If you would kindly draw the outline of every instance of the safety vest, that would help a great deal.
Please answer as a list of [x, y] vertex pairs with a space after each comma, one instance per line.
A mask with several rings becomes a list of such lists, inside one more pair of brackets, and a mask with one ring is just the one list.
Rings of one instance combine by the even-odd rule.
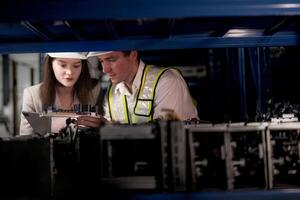
[[150, 65], [146, 65], [143, 71], [141, 82], [138, 94], [136, 99], [134, 108], [132, 114], [128, 110], [128, 105], [126, 95], [118, 95], [114, 93], [116, 85], [112, 84], [109, 88], [108, 93], [108, 99], [109, 113], [112, 121], [113, 121], [125, 124], [134, 124], [153, 121], [153, 115], [154, 111], [153, 108], [154, 98], [156, 87], [160, 77], [165, 71], [170, 68], [160, 68]]

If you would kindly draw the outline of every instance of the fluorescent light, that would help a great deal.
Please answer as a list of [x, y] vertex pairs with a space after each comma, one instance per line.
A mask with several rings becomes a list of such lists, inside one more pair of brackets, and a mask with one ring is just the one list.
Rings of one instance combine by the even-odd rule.
[[224, 36], [225, 37], [238, 37], [255, 36], [261, 36], [262, 34], [262, 30], [256, 29], [230, 29], [229, 32], [228, 30]]

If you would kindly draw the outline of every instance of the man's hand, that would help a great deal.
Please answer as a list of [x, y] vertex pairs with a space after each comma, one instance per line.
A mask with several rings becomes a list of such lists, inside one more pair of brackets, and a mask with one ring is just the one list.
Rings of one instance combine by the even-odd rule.
[[182, 120], [174, 110], [166, 108], [164, 108], [160, 111], [164, 112], [164, 116], [161, 117], [161, 119], [165, 120], [169, 120], [178, 121]]
[[107, 119], [106, 119], [102, 116], [98, 117], [88, 116], [81, 116], [77, 118], [77, 121], [78, 125], [82, 125], [94, 128], [99, 128], [104, 125], [108, 123], [109, 123]]

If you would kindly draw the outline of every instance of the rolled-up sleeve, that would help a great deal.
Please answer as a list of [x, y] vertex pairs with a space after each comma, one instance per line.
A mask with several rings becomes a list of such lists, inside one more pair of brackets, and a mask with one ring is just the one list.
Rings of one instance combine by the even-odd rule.
[[185, 81], [178, 71], [172, 69], [166, 71], [161, 77], [158, 83], [156, 90], [155, 97], [154, 114], [154, 118], [161, 118], [164, 114], [161, 109], [170, 109], [176, 112], [180, 119], [185, 120], [194, 118], [198, 118], [198, 114], [197, 109], [190, 94], [188, 87]]

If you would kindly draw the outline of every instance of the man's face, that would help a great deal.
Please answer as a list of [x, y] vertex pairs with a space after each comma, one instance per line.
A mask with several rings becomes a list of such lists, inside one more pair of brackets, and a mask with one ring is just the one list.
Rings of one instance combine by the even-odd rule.
[[103, 72], [107, 74], [112, 82], [112, 83], [116, 84], [124, 81], [125, 82], [129, 80], [132, 72], [132, 67], [136, 58], [136, 57], [133, 56], [132, 51], [129, 55], [125, 55], [123, 52], [119, 51], [113, 51], [113, 52], [98, 56], [97, 57], [101, 63], [103, 68]]

